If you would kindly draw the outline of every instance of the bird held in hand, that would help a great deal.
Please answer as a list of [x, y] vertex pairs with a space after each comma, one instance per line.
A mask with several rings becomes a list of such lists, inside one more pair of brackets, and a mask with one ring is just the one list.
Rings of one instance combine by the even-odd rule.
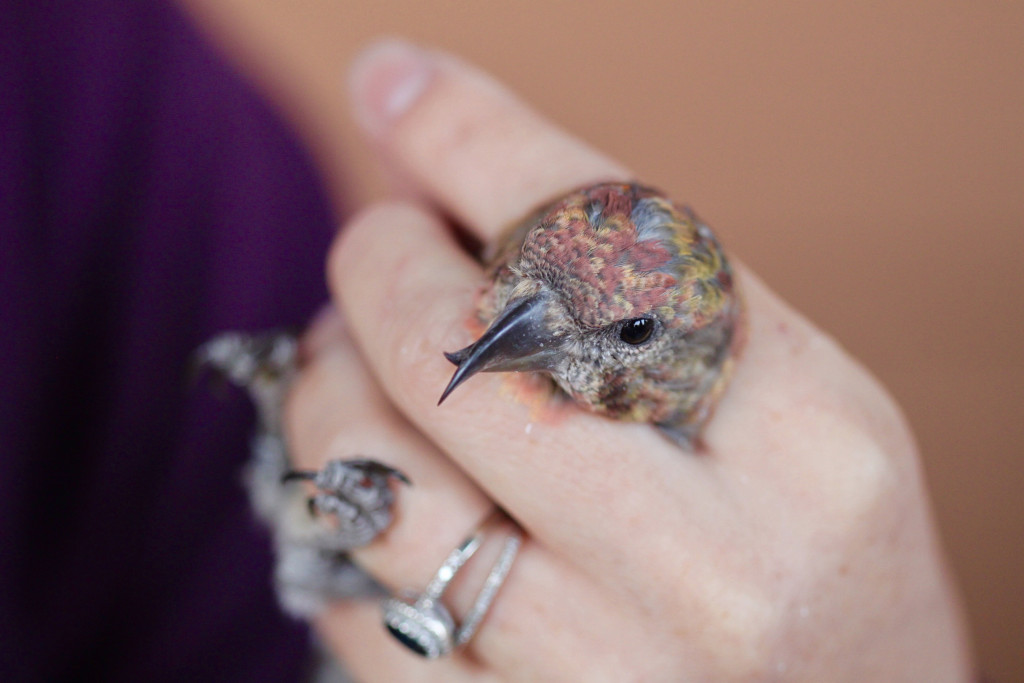
[[440, 400], [477, 372], [534, 371], [546, 373], [575, 401], [600, 414], [619, 419], [654, 423], [683, 447], [692, 448], [728, 380], [742, 308], [726, 256], [711, 231], [689, 209], [674, 204], [654, 190], [635, 184], [603, 183], [575, 191], [516, 226], [504, 240], [490, 266], [491, 283], [480, 299], [478, 314], [488, 329], [475, 343], [445, 356], [458, 367]]

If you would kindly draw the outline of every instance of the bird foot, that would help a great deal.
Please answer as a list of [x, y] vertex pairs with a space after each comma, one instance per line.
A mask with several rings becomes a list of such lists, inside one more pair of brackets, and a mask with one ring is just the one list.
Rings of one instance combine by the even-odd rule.
[[223, 333], [214, 337], [203, 344], [194, 352], [193, 367], [196, 372], [208, 366], [224, 378], [239, 386], [247, 386], [257, 381], [273, 381], [294, 370], [298, 343], [296, 336], [283, 330], [257, 334], [231, 332]]
[[197, 377], [206, 369], [211, 370], [214, 377], [222, 383], [230, 383], [247, 390], [258, 410], [260, 421], [259, 430], [265, 433], [280, 433], [280, 416], [284, 398], [298, 367], [298, 338], [291, 332], [277, 330], [258, 334], [227, 332], [216, 336], [200, 346], [192, 355], [190, 371], [191, 377]]
[[[212, 338], [197, 349], [192, 358], [191, 373], [194, 378], [206, 370], [223, 384], [232, 384], [245, 389], [258, 410], [258, 424], [252, 442], [252, 453], [243, 475], [253, 512], [269, 527], [275, 551], [274, 585], [283, 611], [298, 617], [314, 617], [336, 599], [384, 594], [379, 585], [348, 558], [347, 550], [369, 543], [391, 524], [394, 495], [389, 485], [392, 478], [408, 483], [406, 476], [395, 468], [367, 459], [328, 462], [320, 471], [295, 471], [283, 430], [282, 415], [285, 398], [298, 370], [299, 343], [295, 335], [283, 330], [256, 334], [229, 331]], [[308, 480], [317, 491], [308, 498], [302, 488], [287, 483], [293, 480]]]
[[301, 480], [310, 481], [317, 491], [307, 501], [309, 513], [314, 517], [325, 515], [336, 521], [336, 528], [322, 539], [333, 550], [346, 550], [367, 544], [391, 524], [394, 494], [389, 485], [392, 478], [410, 486], [409, 478], [398, 469], [370, 459], [330, 460], [318, 471], [291, 470], [282, 477], [282, 482]]

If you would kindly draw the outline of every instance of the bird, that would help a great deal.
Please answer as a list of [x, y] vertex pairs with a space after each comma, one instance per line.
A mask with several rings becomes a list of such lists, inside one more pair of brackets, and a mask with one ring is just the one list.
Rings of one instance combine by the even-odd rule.
[[443, 354], [456, 368], [438, 403], [479, 372], [537, 372], [546, 374], [562, 392], [587, 409], [613, 419], [652, 423], [681, 448], [693, 451], [702, 448], [701, 433], [728, 382], [741, 339], [742, 304], [728, 259], [711, 229], [687, 206], [677, 204], [655, 189], [636, 183], [602, 183], [577, 189], [536, 211], [511, 228], [498, 243], [486, 267], [487, 283], [479, 296], [476, 314], [485, 331], [476, 341], [460, 350]]

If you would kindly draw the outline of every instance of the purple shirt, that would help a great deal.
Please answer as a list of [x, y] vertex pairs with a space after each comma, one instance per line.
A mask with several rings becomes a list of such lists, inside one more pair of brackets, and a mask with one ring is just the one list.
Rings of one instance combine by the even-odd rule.
[[272, 597], [268, 540], [251, 516], [239, 481], [253, 415], [244, 397], [233, 390], [225, 402], [187, 383], [185, 370], [190, 351], [219, 330], [301, 326], [326, 299], [322, 260], [336, 221], [306, 152], [282, 122], [204, 41], [176, 7], [160, 0], [0, 0], [0, 679], [4, 681], [102, 680], [107, 681], [292, 681], [302, 677], [309, 645], [307, 628], [280, 615]]

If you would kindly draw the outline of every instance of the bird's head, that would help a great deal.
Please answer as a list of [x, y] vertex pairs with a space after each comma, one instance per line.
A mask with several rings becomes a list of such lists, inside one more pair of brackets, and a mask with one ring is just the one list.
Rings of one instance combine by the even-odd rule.
[[549, 374], [572, 398], [598, 412], [625, 419], [663, 423], [688, 410], [705, 391], [707, 370], [720, 366], [730, 341], [735, 310], [730, 269], [713, 235], [691, 212], [676, 206], [651, 189], [631, 184], [601, 184], [573, 193], [539, 214], [540, 218], [518, 228], [493, 265], [493, 285], [482, 299], [481, 312], [490, 325], [476, 342], [445, 357], [458, 366], [441, 400], [476, 372], [537, 371]]

